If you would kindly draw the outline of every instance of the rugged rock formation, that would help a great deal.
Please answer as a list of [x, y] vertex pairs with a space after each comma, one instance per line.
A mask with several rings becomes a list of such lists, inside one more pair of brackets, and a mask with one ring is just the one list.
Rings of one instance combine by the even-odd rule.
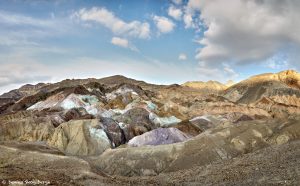
[[61, 92], [65, 95], [68, 95], [72, 93], [77, 94], [86, 94], [90, 93], [83, 87], [81, 86], [78, 86], [74, 87], [60, 87], [56, 89], [49, 91], [47, 91], [41, 90], [36, 93], [25, 96], [20, 99], [12, 105], [6, 109], [3, 113], [7, 113], [25, 110], [35, 104], [46, 99], [51, 96]]
[[18, 112], [18, 113], [10, 115], [4, 116], [0, 116], [0, 141], [11, 141], [15, 140], [20, 141], [43, 141], [48, 139], [52, 134], [54, 130], [54, 127], [49, 119], [45, 118], [38, 118], [34, 117], [34, 114], [30, 112]]
[[50, 146], [55, 147], [67, 154], [84, 156], [85, 155], [99, 155], [107, 149], [111, 147], [111, 145], [107, 135], [104, 130], [101, 126], [99, 120], [75, 120], [77, 121], [72, 121], [62, 124], [56, 128], [50, 139], [49, 137], [48, 143]]
[[[0, 145], [0, 169], [1, 185], [3, 180], [7, 181], [7, 185], [11, 180], [12, 183], [17, 181], [21, 182], [26, 185], [25, 181], [27, 180], [29, 182], [26, 184], [33, 182], [32, 186], [33, 185], [79, 185], [90, 185], [101, 184], [101, 180], [104, 179], [96, 173], [92, 172], [92, 169], [88, 162], [78, 158], [74, 157], [69, 157], [61, 155], [53, 154], [54, 149], [47, 147], [45, 151], [45, 147], [41, 145], [34, 145], [34, 149], [26, 147], [24, 150], [24, 144], [22, 147], [14, 145], [15, 146], [7, 145], [9, 146]], [[87, 177], [89, 179], [82, 179]], [[41, 150], [44, 153], [40, 153]], [[96, 178], [99, 181], [95, 181]]]
[[300, 97], [299, 91], [300, 85], [300, 74], [295, 71], [287, 70], [288, 71], [283, 71], [276, 74], [265, 74], [254, 76], [239, 83], [238, 83], [226, 90], [224, 96], [230, 100], [235, 102], [248, 103], [252, 103], [262, 98], [263, 97], [267, 97], [279, 95], [286, 95], [291, 96], [296, 95], [294, 96]]
[[276, 144], [283, 144], [293, 140], [299, 139], [300, 135], [300, 122], [292, 120], [287, 122], [278, 120], [273, 120], [271, 121], [251, 121], [243, 122], [229, 126], [223, 125], [205, 132], [190, 140], [182, 143], [159, 146], [151, 147], [142, 147], [123, 149], [106, 150], [94, 163], [95, 165], [108, 174], [113, 174], [126, 176], [141, 175], [156, 175], [162, 172], [171, 172], [190, 168], [197, 165], [198, 166], [207, 164], [216, 161], [230, 159], [239, 155], [270, 146]]
[[[294, 71], [285, 71], [275, 74], [265, 74], [249, 78], [228, 88], [216, 82], [198, 83], [188, 83], [183, 86], [174, 84], [169, 86], [150, 84], [121, 76], [116, 76], [100, 79], [88, 79], [66, 80], [57, 83], [49, 84], [27, 85], [0, 96], [0, 178], [23, 178], [28, 174], [30, 178], [50, 178], [54, 185], [68, 184], [72, 180], [71, 185], [127, 184], [131, 185], [158, 184], [165, 185], [178, 183], [189, 184], [206, 184], [208, 179], [212, 183], [221, 184], [220, 179], [229, 184], [237, 183], [246, 184], [251, 183], [268, 184], [277, 173], [266, 173], [261, 176], [255, 175], [258, 181], [251, 180], [251, 176], [239, 173], [249, 180], [243, 180], [238, 175], [233, 177], [227, 174], [232, 173], [231, 164], [234, 169], [242, 170], [238, 164], [244, 160], [253, 163], [244, 169], [254, 175], [252, 168], [260, 167], [256, 162], [262, 163], [262, 157], [277, 158], [268, 152], [275, 153], [274, 149], [280, 150], [283, 155], [287, 149], [290, 159], [283, 157], [278, 163], [266, 160], [269, 164], [265, 166], [278, 171], [283, 161], [288, 165], [294, 165], [292, 161], [298, 162], [296, 156], [297, 150], [290, 147], [299, 147], [300, 129], [300, 103], [299, 74]], [[294, 178], [299, 175], [299, 171], [290, 169], [284, 165], [286, 171], [291, 173], [291, 184], [297, 183]], [[113, 179], [108, 175], [139, 176], [134, 178], [120, 177]], [[194, 179], [186, 179], [180, 175], [192, 175]], [[42, 166], [44, 174], [36, 173]], [[282, 175], [290, 176], [282, 173], [278, 179], [282, 181]], [[50, 163], [60, 163], [61, 165], [50, 165]], [[221, 176], [217, 170], [224, 171]], [[155, 177], [139, 177], [148, 175]]]
[[140, 135], [148, 131], [150, 131], [156, 128], [155, 124], [151, 122], [151, 120], [149, 118], [149, 112], [146, 110], [142, 108], [135, 108], [130, 110], [116, 118], [116, 120], [120, 123], [120, 127], [123, 129], [125, 136], [126, 141], [128, 141], [134, 137], [135, 136]]
[[255, 76], [236, 84], [228, 89], [224, 92], [224, 97], [234, 102], [238, 103], [242, 103], [246, 104], [253, 105], [258, 108], [261, 108], [268, 111], [272, 117], [287, 117], [290, 115], [298, 115], [300, 111], [299, 102], [300, 104], [300, 74], [295, 71], [288, 70], [273, 74], [266, 74]]
[[121, 145], [126, 143], [126, 136], [130, 135], [124, 132], [127, 132], [123, 130], [117, 122], [110, 118], [101, 118], [100, 121], [101, 121], [101, 125], [106, 133], [110, 141], [111, 141], [112, 147], [117, 147]]
[[1, 106], [5, 103], [13, 102], [11, 103], [13, 103], [21, 99], [22, 97], [34, 94], [35, 93], [44, 86], [45, 86], [48, 84], [40, 83], [39, 84], [33, 85], [28, 84], [23, 86], [18, 89], [12, 90], [8, 92], [3, 94], [4, 95], [0, 95], [0, 106]]

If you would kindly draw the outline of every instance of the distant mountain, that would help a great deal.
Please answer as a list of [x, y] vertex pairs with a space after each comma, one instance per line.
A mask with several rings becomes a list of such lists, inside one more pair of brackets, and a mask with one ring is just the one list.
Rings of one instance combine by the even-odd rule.
[[39, 83], [35, 85], [28, 84], [23, 86], [18, 89], [15, 89], [1, 95], [0, 96], [0, 106], [6, 105], [7, 104], [11, 104], [17, 101], [26, 96], [32, 95], [39, 92], [45, 93], [54, 91], [55, 90], [61, 88], [75, 87], [81, 85], [87, 84], [92, 82], [96, 82], [102, 84], [106, 87], [111, 87], [124, 83], [137, 85], [142, 87], [147, 90], [148, 89], [153, 89], [161, 87], [165, 87], [162, 85], [156, 85], [147, 83], [143, 81], [140, 81], [129, 78], [119, 75], [114, 75], [116, 76], [112, 76], [99, 79], [94, 78], [82, 79], [68, 79], [55, 83]]
[[217, 92], [225, 90], [225, 89], [229, 87], [217, 81], [209, 81], [205, 82], [199, 81], [189, 81], [181, 85], [183, 86], [192, 88], [199, 89], [211, 92]]
[[224, 97], [232, 101], [242, 103], [253, 103], [257, 101], [263, 97], [280, 96], [286, 95], [291, 96], [295, 95], [298, 97], [300, 96], [299, 92], [300, 88], [300, 74], [297, 72], [292, 70], [283, 71], [278, 73], [270, 73], [258, 75], [251, 77], [232, 86], [225, 91]]
[[15, 102], [25, 96], [31, 95], [37, 92], [41, 88], [47, 84], [41, 83], [35, 85], [27, 84], [23, 86], [18, 89], [15, 89], [1, 95], [0, 96], [0, 106], [6, 105], [7, 104], [11, 104]]

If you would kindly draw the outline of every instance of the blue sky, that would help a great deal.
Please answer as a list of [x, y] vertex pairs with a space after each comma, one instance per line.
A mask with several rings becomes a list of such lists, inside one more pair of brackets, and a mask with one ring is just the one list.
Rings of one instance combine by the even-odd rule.
[[[102, 77], [119, 74], [153, 83], [161, 84], [182, 83], [189, 80], [197, 80], [201, 81], [216, 80], [224, 83], [228, 80], [238, 81], [256, 74], [270, 72], [277, 72], [288, 68], [299, 69], [298, 56], [300, 38], [296, 35], [300, 29], [300, 25], [297, 17], [299, 10], [299, 3], [293, 0], [275, 1], [245, 1], [233, 0], [229, 2], [224, 0], [175, 0], [169, 1], [157, 0], [88, 0], [84, 1], [70, 0], [2, 0], [0, 4], [0, 93], [27, 83], [53, 82], [68, 78]], [[287, 11], [281, 10], [283, 6]]]

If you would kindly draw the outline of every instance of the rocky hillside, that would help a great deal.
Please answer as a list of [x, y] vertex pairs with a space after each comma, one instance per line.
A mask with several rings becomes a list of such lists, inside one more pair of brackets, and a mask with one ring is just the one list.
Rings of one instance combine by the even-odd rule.
[[217, 93], [226, 89], [229, 87], [217, 81], [209, 81], [205, 82], [199, 81], [189, 81], [183, 84], [182, 85], [182, 86], [189, 87], [202, 90], [205, 91], [207, 91], [211, 93]]
[[298, 149], [300, 140], [300, 84], [299, 73], [289, 70], [273, 74], [264, 74], [252, 77], [229, 87], [213, 81], [205, 82], [190, 82], [183, 85], [155, 85], [121, 76], [115, 76], [99, 79], [66, 80], [51, 84], [26, 85], [0, 96], [0, 178], [6, 180], [24, 180], [29, 179], [48, 180], [54, 185], [172, 185], [213, 185], [217, 184], [266, 185], [281, 184], [300, 185]]
[[300, 105], [300, 96], [299, 92], [300, 88], [300, 74], [297, 72], [292, 70], [288, 70], [273, 74], [270, 73], [254, 76], [241, 82], [236, 84], [228, 89], [224, 92], [223, 96], [233, 102], [246, 104], [267, 110], [270, 114], [279, 116], [283, 117], [287, 117], [292, 114], [299, 114], [298, 108]]
[[231, 100], [236, 102], [247, 103], [251, 103], [256, 101], [264, 97], [279, 95], [291, 95], [298, 94], [300, 87], [300, 74], [297, 72], [292, 70], [283, 71], [275, 74], [264, 74], [251, 77], [243, 81], [232, 86], [226, 90], [224, 96]]

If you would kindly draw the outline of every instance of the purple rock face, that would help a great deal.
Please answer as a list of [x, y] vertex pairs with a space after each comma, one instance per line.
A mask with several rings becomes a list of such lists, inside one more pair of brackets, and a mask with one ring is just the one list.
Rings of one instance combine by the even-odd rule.
[[159, 128], [148, 132], [147, 132], [139, 136], [137, 136], [132, 139], [128, 142], [128, 145], [131, 146], [137, 147], [147, 145], [152, 145], [157, 146], [155, 145], [169, 144], [186, 141], [187, 140], [191, 137], [186, 134], [175, 128]]

